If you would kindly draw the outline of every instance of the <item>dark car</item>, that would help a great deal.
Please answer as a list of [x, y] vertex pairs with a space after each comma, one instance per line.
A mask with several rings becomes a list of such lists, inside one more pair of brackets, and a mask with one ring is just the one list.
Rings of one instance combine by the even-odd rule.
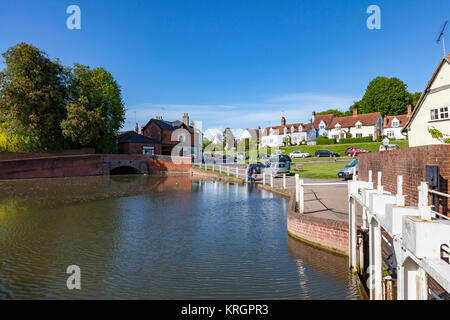
[[288, 155], [282, 154], [273, 154], [275, 155], [271, 155], [266, 165], [266, 166], [270, 166], [271, 163], [285, 163], [287, 164], [287, 168], [290, 169], [290, 165], [292, 161], [290, 157]]
[[339, 154], [335, 152], [333, 152], [329, 150], [317, 150], [315, 153], [315, 157], [339, 157]]
[[255, 163], [250, 164], [250, 165], [253, 169], [256, 174], [260, 174], [263, 168], [264, 169], [266, 167], [263, 163], [259, 162]]

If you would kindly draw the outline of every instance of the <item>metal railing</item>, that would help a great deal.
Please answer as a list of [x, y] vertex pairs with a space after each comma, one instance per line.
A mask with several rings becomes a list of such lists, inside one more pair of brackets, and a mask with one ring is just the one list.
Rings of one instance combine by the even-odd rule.
[[[360, 204], [363, 210], [362, 217], [363, 221], [362, 230], [368, 233], [369, 251], [369, 259], [370, 299], [383, 299], [382, 251], [381, 246], [383, 238], [381, 231], [387, 232], [392, 240], [391, 246], [396, 263], [397, 285], [397, 296], [398, 300], [421, 299], [427, 299], [429, 291], [426, 278], [430, 276], [445, 290], [450, 293], [450, 266], [449, 262], [450, 228], [450, 222], [438, 219], [428, 203], [428, 185], [423, 181], [418, 188], [418, 206], [405, 206], [405, 197], [402, 193], [402, 187], [403, 180], [401, 176], [397, 176], [397, 195], [385, 191], [381, 183], [381, 172], [378, 172], [378, 184], [375, 190], [371, 178], [373, 173], [369, 172], [369, 182], [353, 180], [348, 185], [349, 205], [349, 263], [351, 269], [356, 270], [358, 262], [356, 258], [357, 242], [356, 204]], [[360, 266], [363, 270], [366, 266]]]

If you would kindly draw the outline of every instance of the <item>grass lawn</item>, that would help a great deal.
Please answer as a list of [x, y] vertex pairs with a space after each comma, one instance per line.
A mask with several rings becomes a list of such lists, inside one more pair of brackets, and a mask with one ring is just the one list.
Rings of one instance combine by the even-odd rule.
[[[298, 158], [292, 159], [292, 161], [297, 163], [308, 162], [315, 162], [320, 161], [324, 162], [328, 161], [333, 162], [335, 161], [333, 159], [322, 157], [324, 158], [316, 158], [310, 157], [312, 158]], [[349, 157], [340, 157], [336, 159], [339, 160], [346, 160], [350, 161], [354, 159], [355, 158]]]
[[[382, 143], [380, 142], [374, 142], [370, 143], [364, 143], [342, 144], [327, 145], [307, 146], [280, 147], [280, 150], [285, 154], [289, 154], [294, 151], [301, 151], [309, 153], [314, 156], [316, 150], [323, 149], [327, 149], [331, 151], [336, 152], [341, 156], [345, 156], [345, 150], [350, 147], [357, 147], [374, 152], [377, 152], [379, 147]], [[400, 148], [409, 148], [408, 140], [397, 140], [389, 142], [392, 144], [396, 144], [400, 146]]]
[[304, 164], [301, 171], [290, 170], [294, 174], [298, 173], [301, 178], [318, 179], [336, 179], [338, 178], [337, 174], [340, 169], [347, 164], [342, 162], [338, 163], [333, 162], [333, 163]]

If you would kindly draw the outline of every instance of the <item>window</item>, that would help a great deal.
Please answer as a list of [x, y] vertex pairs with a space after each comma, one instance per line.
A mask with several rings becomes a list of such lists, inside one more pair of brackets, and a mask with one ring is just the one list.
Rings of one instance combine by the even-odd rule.
[[359, 122], [356, 126], [357, 129], [361, 129], [362, 128], [362, 124], [360, 123]]
[[449, 107], [442, 107], [440, 108], [431, 109], [430, 112], [430, 118], [432, 121], [435, 120], [442, 120], [449, 119]]
[[340, 128], [342, 127], [338, 124], [334, 127], [338, 130], [342, 129]]
[[394, 137], [395, 135], [394, 131], [387, 131], [387, 136], [390, 137]]
[[143, 154], [146, 155], [154, 155], [154, 147], [151, 147], [143, 146]]
[[361, 138], [362, 136], [362, 134], [356, 134], [356, 138]]
[[392, 127], [398, 127], [399, 126], [399, 122], [397, 121], [393, 121], [392, 123]]
[[339, 135], [332, 135], [333, 140], [334, 139], [338, 139], [339, 137]]

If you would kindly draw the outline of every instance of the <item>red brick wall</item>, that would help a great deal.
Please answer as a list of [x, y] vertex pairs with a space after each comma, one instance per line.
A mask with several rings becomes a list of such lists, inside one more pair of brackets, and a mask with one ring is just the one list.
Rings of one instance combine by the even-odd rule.
[[290, 235], [318, 246], [337, 252], [341, 254], [348, 255], [348, 225], [346, 222], [317, 217], [312, 217], [305, 214], [301, 214], [295, 211], [295, 196], [291, 196], [291, 200], [289, 205], [287, 219], [287, 228]]
[[27, 159], [6, 161], [0, 161], [0, 179], [14, 179], [35, 178], [58, 177], [78, 176], [101, 175], [109, 173], [109, 167], [103, 160], [102, 155], [88, 155], [84, 156], [73, 156], [46, 158]]
[[[403, 192], [406, 196], [406, 205], [417, 205], [418, 201], [418, 187], [422, 181], [426, 181], [426, 165], [435, 165], [440, 167], [440, 178], [441, 192], [449, 194], [449, 189], [448, 185], [450, 176], [450, 145], [430, 145], [396, 150], [363, 154], [359, 155], [359, 165], [358, 163], [359, 179], [368, 181], [368, 173], [371, 169], [374, 183], [374, 187], [377, 187], [377, 172], [381, 170], [382, 174], [381, 181], [384, 189], [395, 194], [397, 191], [397, 175], [403, 175]], [[447, 200], [442, 199], [441, 204], [441, 211], [448, 215], [449, 212]]]
[[31, 159], [34, 158], [42, 158], [58, 156], [74, 155], [78, 155], [95, 154], [95, 148], [81, 148], [83, 149], [69, 150], [65, 150], [59, 153], [53, 152], [54, 153], [48, 152], [0, 152], [0, 161], [9, 160]]

